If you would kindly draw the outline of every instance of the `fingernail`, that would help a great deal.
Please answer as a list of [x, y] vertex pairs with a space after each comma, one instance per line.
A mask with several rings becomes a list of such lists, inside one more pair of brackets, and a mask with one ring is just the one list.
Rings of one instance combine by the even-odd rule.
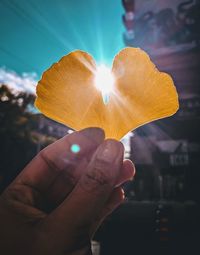
[[122, 195], [123, 200], [125, 200], [125, 193], [123, 189], [121, 189]]
[[95, 127], [90, 127], [92, 128], [87, 128], [80, 131], [79, 132], [86, 137], [98, 144], [102, 142], [105, 138], [105, 134], [103, 130], [103, 129]]
[[110, 139], [105, 141], [104, 142], [98, 149], [97, 152], [97, 158], [101, 160], [105, 161], [109, 163], [113, 163], [117, 162], [122, 159], [123, 155], [123, 146], [120, 142], [113, 140]]
[[131, 160], [127, 159], [123, 162], [126, 163], [126, 166], [128, 163], [129, 167], [129, 174], [130, 178], [128, 180], [132, 181], [134, 179], [136, 170], [135, 171], [135, 166]]

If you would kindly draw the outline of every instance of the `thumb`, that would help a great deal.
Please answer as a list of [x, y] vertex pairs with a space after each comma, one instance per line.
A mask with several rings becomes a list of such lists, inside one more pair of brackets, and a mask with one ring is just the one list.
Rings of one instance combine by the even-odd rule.
[[63, 234], [69, 235], [70, 232], [74, 234], [82, 229], [86, 230], [87, 228], [89, 231], [90, 226], [96, 218], [99, 213], [102, 209], [114, 189], [123, 164], [123, 157], [124, 149], [122, 143], [110, 139], [103, 142], [98, 148], [94, 154], [85, 172], [70, 195], [65, 200], [49, 217], [50, 224], [55, 234], [57, 231], [57, 234], [62, 233], [62, 236], [66, 236]]

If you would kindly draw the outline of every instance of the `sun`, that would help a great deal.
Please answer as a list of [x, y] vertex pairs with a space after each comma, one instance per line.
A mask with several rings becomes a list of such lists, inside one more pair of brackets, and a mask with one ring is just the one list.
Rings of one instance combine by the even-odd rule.
[[113, 92], [115, 79], [114, 76], [109, 68], [104, 65], [101, 65], [97, 67], [95, 74], [95, 85], [98, 90], [101, 91], [104, 103], [104, 104], [108, 104], [109, 102], [110, 94]]

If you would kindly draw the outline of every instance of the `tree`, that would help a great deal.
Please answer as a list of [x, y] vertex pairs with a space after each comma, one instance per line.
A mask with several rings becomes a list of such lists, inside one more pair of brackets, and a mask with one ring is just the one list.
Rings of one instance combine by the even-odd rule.
[[[35, 129], [36, 131], [38, 127], [38, 118], [36, 118], [34, 114], [27, 110], [29, 106], [33, 107], [33, 103], [35, 98], [34, 95], [23, 92], [15, 92], [10, 89], [5, 85], [0, 85], [0, 142], [1, 140], [0, 149], [1, 160], [0, 169], [0, 191], [2, 191], [15, 177], [24, 166], [33, 158], [36, 153], [37, 149], [37, 142], [40, 137], [32, 133]], [[50, 142], [48, 141], [46, 144]]]

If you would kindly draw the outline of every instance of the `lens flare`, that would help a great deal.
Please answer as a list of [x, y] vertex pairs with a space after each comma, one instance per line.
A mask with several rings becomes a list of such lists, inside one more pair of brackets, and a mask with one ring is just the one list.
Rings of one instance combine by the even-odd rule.
[[77, 153], [80, 151], [80, 146], [77, 144], [73, 144], [71, 147], [71, 151], [76, 154]]
[[99, 67], [98, 65], [95, 75], [95, 85], [99, 91], [101, 91], [104, 103], [104, 104], [108, 104], [109, 103], [110, 95], [112, 92], [114, 87], [114, 83], [115, 81], [114, 76], [110, 70], [109, 68], [104, 65], [100, 65]]

